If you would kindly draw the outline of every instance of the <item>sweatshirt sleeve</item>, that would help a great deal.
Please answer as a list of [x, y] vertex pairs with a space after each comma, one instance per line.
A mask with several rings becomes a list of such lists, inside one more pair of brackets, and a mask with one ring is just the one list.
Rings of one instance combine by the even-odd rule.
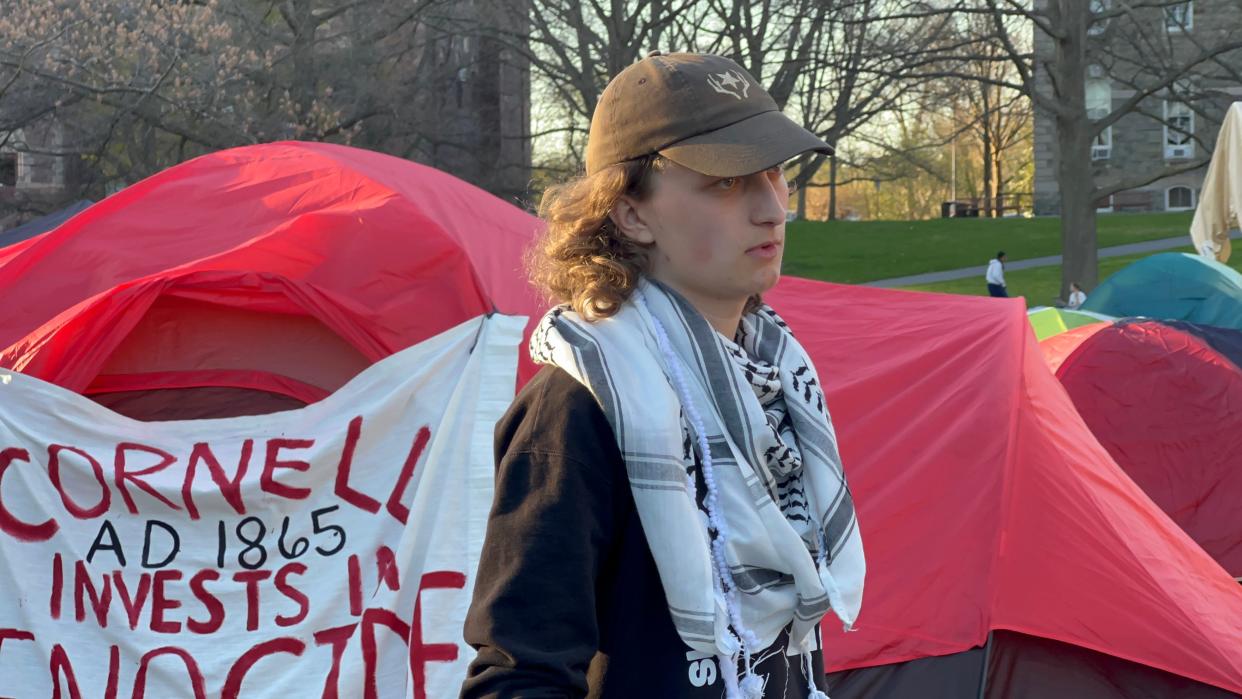
[[612, 546], [618, 503], [618, 475], [624, 478], [624, 466], [611, 429], [593, 396], [564, 371], [544, 369], [497, 425], [495, 492], [463, 638], [478, 651], [461, 690], [461, 699], [494, 699], [586, 696], [588, 668], [600, 644], [596, 605], [597, 579]]

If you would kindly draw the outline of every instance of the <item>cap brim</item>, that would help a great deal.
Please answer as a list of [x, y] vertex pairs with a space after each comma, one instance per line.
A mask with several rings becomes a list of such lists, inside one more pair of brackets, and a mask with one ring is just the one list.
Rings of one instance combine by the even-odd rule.
[[767, 169], [806, 152], [832, 153], [833, 149], [824, 141], [800, 126], [779, 111], [768, 111], [719, 129], [682, 140], [659, 150], [660, 154], [681, 165], [706, 175], [721, 177], [746, 175]]

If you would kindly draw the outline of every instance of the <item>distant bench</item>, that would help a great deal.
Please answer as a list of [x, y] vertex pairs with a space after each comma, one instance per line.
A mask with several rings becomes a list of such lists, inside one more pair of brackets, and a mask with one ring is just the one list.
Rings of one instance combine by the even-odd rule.
[[[1151, 211], [1153, 207], [1153, 192], [1141, 190], [1128, 190], [1113, 194], [1111, 198], [1113, 211], [1117, 212], [1130, 211]], [[1107, 200], [1101, 201], [1099, 205], [1107, 205]]]

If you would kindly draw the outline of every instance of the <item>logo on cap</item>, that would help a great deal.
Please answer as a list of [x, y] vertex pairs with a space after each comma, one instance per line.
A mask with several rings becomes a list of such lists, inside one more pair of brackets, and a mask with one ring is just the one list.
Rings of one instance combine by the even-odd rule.
[[750, 85], [744, 76], [737, 71], [731, 69], [718, 74], [708, 74], [707, 82], [717, 92], [729, 95], [741, 100], [747, 96]]

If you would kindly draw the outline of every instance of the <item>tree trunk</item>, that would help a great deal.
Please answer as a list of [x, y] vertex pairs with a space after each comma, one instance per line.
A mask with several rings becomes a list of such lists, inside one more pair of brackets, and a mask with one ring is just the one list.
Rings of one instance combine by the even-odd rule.
[[982, 93], [982, 148], [983, 160], [982, 164], [983, 186], [983, 208], [987, 217], [995, 217], [993, 193], [993, 143], [992, 122], [994, 118], [993, 107], [991, 100], [991, 86], [981, 82], [979, 86]]
[[800, 187], [796, 193], [797, 205], [796, 203], [797, 211], [796, 216], [797, 220], [806, 220], [806, 187]]
[[995, 170], [996, 168], [995, 183], [996, 194], [995, 205], [996, 217], [1004, 217], [1004, 195], [1005, 181], [1003, 175], [1004, 171], [1002, 153], [998, 152], [995, 155]]
[[[1070, 284], [1075, 282], [1088, 292], [1094, 288], [1098, 279], [1098, 267], [1096, 227], [1096, 211], [1092, 198], [1091, 174], [1072, 164], [1068, 166], [1062, 165], [1058, 167], [1061, 192], [1061, 223], [1063, 255], [1061, 293], [1062, 298], [1067, 298]], [[1075, 136], [1072, 141], [1062, 132], [1062, 147], [1079, 141]], [[1083, 128], [1082, 144], [1090, 143]]]
[[838, 161], [835, 152], [828, 156], [830, 162], [829, 173], [829, 187], [828, 220], [833, 221], [837, 220], [837, 193]]
[[995, 217], [995, 200], [993, 194], [994, 183], [993, 178], [994, 167], [992, 141], [989, 128], [983, 131], [983, 184], [982, 188], [983, 200], [983, 208], [987, 217]]
[[1055, 119], [1059, 143], [1057, 169], [1061, 208], [1062, 265], [1061, 298], [1067, 298], [1070, 283], [1077, 282], [1088, 292], [1096, 286], [1098, 275], [1096, 213], [1093, 201], [1094, 184], [1090, 158], [1090, 121], [1086, 112], [1085, 96], [1087, 4], [1076, 0], [1056, 0], [1049, 9], [1062, 15], [1053, 25], [1064, 28], [1062, 35], [1056, 39], [1056, 60], [1052, 65], [1056, 74], [1052, 76], [1060, 94], [1060, 104]]

